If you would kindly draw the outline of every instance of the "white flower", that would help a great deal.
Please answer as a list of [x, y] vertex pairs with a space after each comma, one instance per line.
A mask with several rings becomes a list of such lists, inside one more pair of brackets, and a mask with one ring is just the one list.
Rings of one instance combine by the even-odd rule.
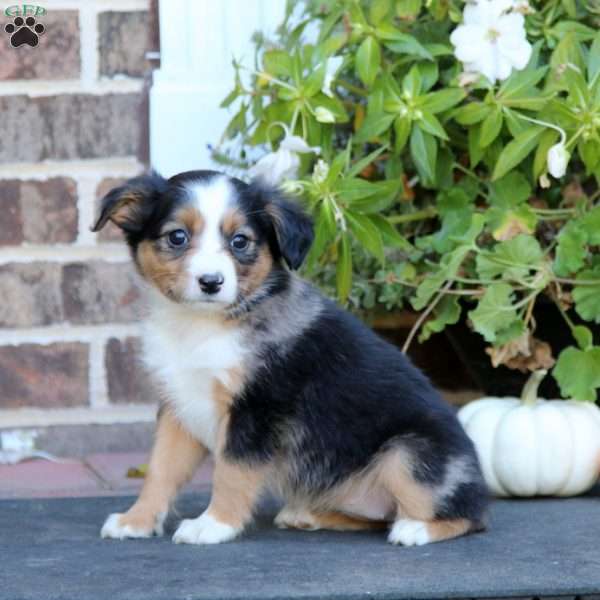
[[325, 123], [335, 123], [335, 116], [332, 111], [322, 106], [316, 107], [314, 112], [316, 118], [318, 122]]
[[467, 4], [463, 12], [464, 22], [451, 33], [450, 40], [455, 47], [455, 57], [464, 63], [465, 71], [483, 73], [493, 84], [498, 80], [503, 80], [509, 77], [513, 69], [522, 70], [528, 63], [533, 49], [526, 38], [523, 15], [514, 11], [515, 5], [513, 0], [478, 0], [473, 4]]
[[513, 10], [524, 15], [534, 14], [535, 10], [531, 6], [528, 0], [515, 0]]
[[331, 85], [334, 79], [337, 72], [341, 66], [344, 60], [343, 57], [332, 56], [326, 60], [326, 72], [321, 92], [330, 97], [334, 95], [331, 89]]
[[319, 184], [324, 182], [328, 175], [330, 166], [323, 159], [319, 159], [315, 165], [313, 170], [312, 179], [315, 184]]
[[549, 173], [555, 178], [560, 178], [564, 176], [570, 159], [570, 155], [562, 141], [549, 148], [547, 155], [547, 165]]
[[319, 147], [310, 147], [303, 138], [294, 135], [290, 135], [289, 129], [285, 127], [285, 137], [281, 142], [277, 151], [268, 153], [256, 162], [249, 170], [250, 176], [260, 178], [272, 185], [277, 185], [286, 179], [293, 179], [297, 177], [298, 170], [300, 163], [298, 153], [308, 153], [313, 152], [317, 154], [321, 151]]

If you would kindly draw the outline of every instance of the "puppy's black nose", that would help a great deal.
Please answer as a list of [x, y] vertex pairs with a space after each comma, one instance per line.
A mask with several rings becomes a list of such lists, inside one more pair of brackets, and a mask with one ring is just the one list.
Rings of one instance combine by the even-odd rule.
[[214, 294], [218, 292], [224, 282], [224, 276], [220, 273], [215, 273], [211, 274], [205, 274], [198, 278], [198, 280], [201, 290], [205, 293], [210, 294]]

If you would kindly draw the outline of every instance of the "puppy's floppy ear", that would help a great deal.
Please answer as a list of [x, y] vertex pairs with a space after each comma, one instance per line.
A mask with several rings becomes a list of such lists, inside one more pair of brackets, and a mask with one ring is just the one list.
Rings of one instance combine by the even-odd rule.
[[265, 211], [269, 217], [275, 235], [276, 249], [290, 268], [294, 270], [300, 267], [308, 253], [314, 237], [312, 219], [294, 202], [283, 195], [279, 190], [263, 188], [261, 195], [266, 202]]
[[167, 181], [155, 171], [151, 173], [131, 179], [124, 184], [111, 190], [102, 200], [100, 215], [98, 219], [91, 229], [94, 232], [100, 231], [105, 225], [110, 220], [127, 233], [136, 233], [142, 230], [145, 222], [151, 215], [155, 207], [160, 194], [165, 192]]

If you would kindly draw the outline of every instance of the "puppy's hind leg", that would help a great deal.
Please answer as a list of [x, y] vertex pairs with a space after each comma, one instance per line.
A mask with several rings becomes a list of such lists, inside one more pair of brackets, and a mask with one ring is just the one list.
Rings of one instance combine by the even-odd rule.
[[151, 455], [146, 476], [140, 496], [133, 506], [124, 514], [114, 513], [107, 518], [101, 530], [101, 537], [118, 539], [149, 537], [155, 534], [163, 535], [163, 523], [170, 505], [181, 486], [191, 479], [200, 462], [207, 454], [206, 448], [185, 430], [167, 408], [159, 413], [155, 442]]
[[[400, 544], [406, 546], [419, 545], [451, 539], [482, 528], [480, 518], [485, 502], [485, 491], [476, 483], [467, 483], [461, 488], [460, 478], [450, 483], [456, 484], [457, 489], [462, 489], [462, 494], [456, 494], [456, 489], [444, 489], [448, 486], [449, 472], [445, 477], [446, 481], [438, 485], [430, 485], [416, 480], [413, 473], [412, 462], [409, 454], [400, 449], [395, 449], [381, 463], [381, 478], [389, 492], [393, 495], [397, 503], [397, 517], [390, 530], [388, 541], [393, 544]], [[474, 510], [465, 510], [464, 499], [457, 497], [466, 493], [474, 494], [472, 505]], [[483, 493], [481, 501], [475, 496]], [[462, 506], [455, 505], [457, 498]], [[464, 513], [469, 514], [470, 518], [465, 517]], [[465, 480], [470, 476], [465, 473]]]

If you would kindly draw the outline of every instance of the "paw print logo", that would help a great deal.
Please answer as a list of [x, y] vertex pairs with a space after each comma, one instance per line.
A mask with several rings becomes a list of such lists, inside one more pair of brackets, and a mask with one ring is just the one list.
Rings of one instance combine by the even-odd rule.
[[5, 25], [4, 29], [6, 33], [11, 35], [10, 40], [11, 45], [15, 48], [25, 44], [34, 47], [38, 45], [39, 40], [39, 36], [45, 32], [45, 27], [41, 23], [37, 23], [34, 17], [30, 16], [24, 19], [18, 15], [12, 22]]

